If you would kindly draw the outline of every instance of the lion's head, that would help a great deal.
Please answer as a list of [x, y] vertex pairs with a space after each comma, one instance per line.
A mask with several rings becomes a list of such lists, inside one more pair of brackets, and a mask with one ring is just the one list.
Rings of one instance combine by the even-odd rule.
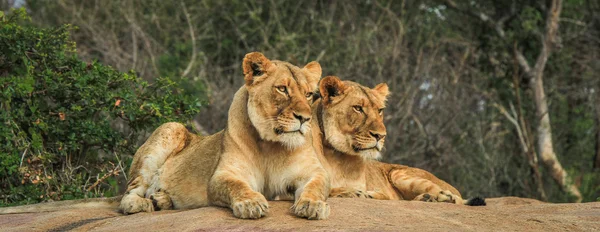
[[261, 139], [269, 141], [278, 142], [291, 149], [303, 145], [306, 141], [306, 137], [310, 135], [310, 129], [311, 109], [309, 103], [312, 99], [322, 72], [320, 64], [314, 61], [301, 68], [285, 62], [267, 59], [262, 53], [254, 52], [246, 55], [243, 61], [243, 70], [246, 88], [249, 94], [248, 103], [248, 114], [251, 122], [258, 132]]
[[382, 149], [385, 141], [386, 131], [383, 121], [383, 113], [387, 97], [389, 93], [388, 87], [385, 83], [379, 84], [372, 89], [350, 81], [342, 81], [338, 78], [334, 76], [329, 76], [321, 80], [319, 86], [319, 90], [322, 97], [322, 104], [323, 108], [321, 118], [324, 132], [323, 133], [327, 143], [336, 150], [350, 155], [354, 155], [362, 157], [366, 159], [376, 159], [380, 158]]

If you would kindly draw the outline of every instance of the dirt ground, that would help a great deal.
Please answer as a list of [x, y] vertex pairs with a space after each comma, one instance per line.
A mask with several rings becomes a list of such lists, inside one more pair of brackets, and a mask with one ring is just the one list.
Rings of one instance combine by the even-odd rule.
[[399, 201], [383, 201], [367, 199], [329, 199], [331, 214], [328, 220], [311, 221], [296, 217], [289, 212], [292, 202], [282, 201], [270, 202], [270, 212], [267, 217], [256, 220], [243, 220], [234, 218], [231, 212], [226, 208], [209, 207], [184, 211], [162, 211], [151, 213], [143, 213], [125, 216], [111, 209], [73, 209], [54, 212], [0, 215], [0, 231], [63, 231], [67, 230], [80, 231], [243, 231], [400, 231], [572, 231], [600, 231], [600, 202], [575, 204], [558, 204], [544, 203], [536, 200], [511, 197], [486, 199], [488, 206], [472, 207], [452, 204]]

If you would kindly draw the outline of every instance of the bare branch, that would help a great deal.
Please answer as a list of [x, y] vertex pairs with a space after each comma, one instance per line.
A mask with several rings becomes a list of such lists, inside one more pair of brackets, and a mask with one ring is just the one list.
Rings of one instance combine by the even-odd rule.
[[[492, 106], [499, 110], [502, 115], [514, 125], [518, 135], [520, 143], [521, 143], [524, 153], [527, 154], [528, 150], [528, 146], [524, 138], [523, 132], [515, 116], [511, 115], [506, 109], [505, 107], [496, 103], [492, 103]], [[512, 109], [512, 105], [511, 103], [511, 107]]]
[[482, 21], [483, 22], [488, 22], [490, 19], [490, 17], [486, 14], [482, 12], [476, 12], [464, 10], [460, 9], [456, 3], [452, 0], [444, 0], [445, 5], [450, 8], [457, 10]]
[[196, 59], [197, 53], [196, 42], [195, 33], [188, 13], [187, 8], [184, 2], [181, 2], [181, 5], [184, 12], [189, 29], [192, 42], [192, 56], [188, 65], [182, 74], [183, 78], [187, 76], [191, 70]]
[[23, 153], [21, 157], [20, 162], [19, 168], [22, 166], [25, 154], [27, 153], [28, 148], [26, 148]]
[[116, 152], [113, 152], [113, 153], [117, 160], [119, 168], [120, 168], [122, 173], [123, 173], [125, 180], [127, 181], [129, 180], [127, 176], [127, 174], [124, 168], [123, 163], [119, 157]]
[[96, 182], [86, 189], [87, 192], [91, 191], [93, 189], [101, 183], [103, 182], [110, 177], [114, 175], [117, 175], [119, 171], [117, 170], [118, 168], [119, 167], [115, 168], [108, 173], [104, 175], [100, 178], [98, 178]]
[[[144, 44], [150, 56], [152, 66], [154, 70], [157, 74], [159, 73], [155, 56], [153, 52], [152, 51], [152, 41], [151, 43], [152, 38], [146, 34], [142, 28], [135, 22], [134, 18], [130, 17], [128, 13], [123, 11], [121, 13], [128, 23], [129, 23], [133, 30], [140, 34], [140, 35], [144, 42]], [[154, 43], [157, 44], [159, 43]]]
[[537, 76], [541, 79], [541, 72], [543, 72], [546, 63], [552, 47], [555, 44], [558, 30], [558, 26], [559, 18], [562, 8], [562, 0], [553, 0], [551, 3], [551, 7], [548, 13], [546, 21], [546, 26], [545, 33], [542, 38], [542, 47], [539, 55], [536, 61], [534, 68]]
[[131, 32], [132, 40], [132, 48], [133, 58], [132, 65], [131, 69], [134, 70], [136, 69], [136, 66], [138, 54], [137, 39], [135, 31], [132, 30]]
[[523, 70], [526, 75], [526, 76], [530, 77], [530, 78], [534, 76], [532, 72], [532, 70], [528, 62], [520, 50], [518, 50], [517, 44], [515, 41], [513, 48], [513, 53], [515, 57], [515, 58], [519, 65]]
[[561, 22], [565, 22], [575, 24], [575, 25], [587, 27], [588, 25], [588, 24], [582, 21], [573, 19], [565, 18], [560, 18], [559, 21]]

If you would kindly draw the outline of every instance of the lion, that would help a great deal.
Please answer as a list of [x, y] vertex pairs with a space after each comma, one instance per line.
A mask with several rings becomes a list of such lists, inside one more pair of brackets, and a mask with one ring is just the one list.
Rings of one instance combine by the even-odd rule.
[[[130, 179], [127, 190], [120, 200], [119, 207], [124, 214], [129, 214], [166, 209], [189, 209], [213, 205], [231, 208], [234, 216], [243, 219], [258, 219], [268, 214], [268, 200], [280, 195], [294, 195], [294, 203], [291, 209], [295, 215], [310, 219], [326, 219], [330, 213], [330, 208], [326, 201], [329, 191], [329, 178], [312, 146], [311, 119], [312, 114], [310, 104], [315, 93], [322, 71], [320, 64], [314, 61], [301, 68], [286, 62], [267, 59], [262, 53], [254, 52], [246, 55], [242, 63], [245, 84], [236, 92], [228, 113], [227, 125], [225, 129], [209, 136], [200, 136], [190, 133], [181, 123], [166, 123], [157, 128], [135, 154], [130, 170]], [[53, 211], [61, 208], [78, 208], [113, 207], [118, 198], [71, 201], [67, 203], [24, 206], [12, 209], [0, 209], [0, 213], [11, 213]]]
[[446, 202], [458, 204], [477, 205], [484, 205], [485, 201], [480, 198], [474, 198], [470, 200], [463, 200], [459, 191], [449, 184], [424, 170], [396, 164], [390, 164], [377, 161], [381, 155], [386, 135], [386, 128], [383, 122], [383, 114], [387, 97], [389, 93], [388, 86], [384, 83], [377, 85], [372, 89], [350, 81], [341, 81], [338, 77], [328, 76], [321, 80], [319, 87], [321, 98], [315, 100], [312, 105], [313, 111], [313, 142], [323, 166], [331, 177], [331, 188], [330, 197], [350, 197], [371, 198], [385, 200], [411, 200], [433, 202]]
[[310, 219], [326, 219], [330, 210], [326, 201], [329, 190], [329, 179], [312, 146], [311, 127], [311, 109], [310, 104], [322, 72], [319, 63], [313, 61], [300, 68], [285, 62], [267, 59], [262, 53], [254, 52], [246, 55], [242, 64], [245, 83], [237, 92], [230, 107], [226, 129], [209, 136], [203, 137], [189, 133], [183, 125], [176, 123], [167, 123], [158, 128], [135, 154], [130, 173], [131, 179], [128, 189], [120, 203], [120, 209], [126, 214], [164, 209], [189, 209], [212, 205], [229, 207], [236, 218], [255, 219], [265, 216], [268, 211], [268, 200], [278, 195], [292, 193], [296, 198], [291, 210], [298, 216]]

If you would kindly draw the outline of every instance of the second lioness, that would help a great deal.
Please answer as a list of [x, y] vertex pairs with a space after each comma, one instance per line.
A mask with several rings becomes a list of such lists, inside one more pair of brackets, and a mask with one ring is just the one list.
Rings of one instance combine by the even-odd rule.
[[313, 104], [313, 145], [317, 150], [323, 165], [330, 175], [332, 189], [329, 197], [365, 197], [378, 199], [411, 200], [417, 200], [435, 202], [447, 202], [459, 204], [485, 204], [481, 198], [475, 198], [471, 201], [463, 200], [460, 193], [452, 186], [424, 170], [395, 164], [389, 164], [377, 161], [384, 143], [386, 135], [386, 128], [383, 123], [383, 112], [389, 91], [387, 85], [382, 83], [372, 89], [349, 81], [341, 81], [338, 77], [330, 76], [321, 80], [319, 87], [322, 98], [317, 100]]

